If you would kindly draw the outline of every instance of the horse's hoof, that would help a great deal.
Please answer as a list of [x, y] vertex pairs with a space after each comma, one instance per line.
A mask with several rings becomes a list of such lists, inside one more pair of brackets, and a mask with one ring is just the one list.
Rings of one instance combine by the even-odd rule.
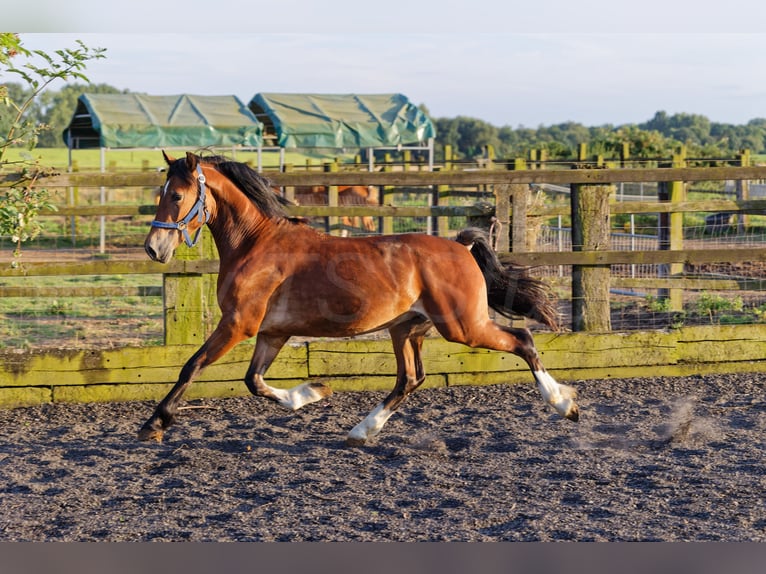
[[565, 416], [565, 418], [574, 422], [578, 422], [579, 420], [579, 409], [577, 405], [573, 404]]
[[309, 382], [309, 388], [317, 394], [319, 395], [320, 399], [330, 397], [333, 393], [332, 388], [325, 384], [321, 382]]
[[346, 446], [353, 447], [363, 447], [366, 443], [366, 439], [348, 436], [346, 439]]
[[156, 442], [161, 443], [163, 439], [164, 431], [160, 429], [142, 428], [138, 433], [138, 439], [143, 442], [152, 441]]

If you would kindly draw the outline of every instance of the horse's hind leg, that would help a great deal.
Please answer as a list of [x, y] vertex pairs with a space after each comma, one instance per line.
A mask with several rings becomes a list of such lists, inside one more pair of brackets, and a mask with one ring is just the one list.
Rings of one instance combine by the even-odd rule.
[[569, 386], [559, 383], [547, 372], [540, 359], [529, 329], [504, 327], [488, 319], [486, 321], [467, 325], [454, 321], [435, 322], [436, 329], [448, 340], [465, 344], [469, 346], [509, 352], [521, 357], [529, 366], [544, 401], [554, 407], [558, 414], [573, 421], [579, 420], [579, 409], [576, 403], [576, 390]]
[[251, 363], [245, 378], [245, 383], [250, 392], [257, 396], [262, 396], [278, 403], [287, 409], [296, 410], [303, 406], [320, 400], [332, 394], [332, 390], [322, 383], [314, 382], [304, 383], [290, 389], [277, 389], [266, 384], [264, 380], [264, 374], [289, 338], [290, 337], [278, 337], [259, 334], [256, 340], [256, 344]]
[[536, 350], [531, 333], [526, 329], [517, 329], [497, 326], [508, 334], [517, 342], [513, 353], [521, 357], [529, 366], [544, 401], [554, 407], [559, 415], [575, 422], [579, 420], [579, 407], [575, 401], [577, 394], [574, 388], [557, 382], [548, 372], [543, 365]]
[[423, 383], [425, 379], [425, 373], [422, 362], [421, 355], [422, 344], [425, 335], [432, 325], [425, 317], [420, 316], [407, 322], [394, 326], [389, 329], [391, 336], [397, 363], [397, 374], [396, 385], [390, 394], [370, 412], [368, 416], [351, 430], [347, 438], [347, 444], [351, 446], [361, 446], [370, 438], [378, 434], [392, 414], [398, 408], [405, 398]]

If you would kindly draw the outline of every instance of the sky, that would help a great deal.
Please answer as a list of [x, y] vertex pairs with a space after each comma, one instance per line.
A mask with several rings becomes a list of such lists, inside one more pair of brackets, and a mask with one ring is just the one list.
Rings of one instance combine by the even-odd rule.
[[28, 1], [18, 13], [3, 17], [6, 30], [19, 30], [25, 47], [47, 51], [73, 47], [78, 39], [93, 48], [106, 48], [106, 59], [89, 63], [86, 74], [92, 82], [155, 95], [236, 95], [246, 103], [258, 92], [339, 93], [404, 93], [413, 103], [425, 105], [433, 118], [469, 116], [500, 126], [533, 128], [573, 121], [589, 126], [640, 123], [651, 119], [656, 112], [705, 114], [711, 121], [739, 124], [766, 116], [766, 32], [766, 2], [753, 0], [715, 4], [648, 0], [639, 3], [549, 0], [539, 3], [492, 0], [465, 2], [426, 0], [407, 3], [371, 3], [336, 0], [225, 1], [170, 4], [134, 0], [133, 8], [110, 12], [90, 0], [69, 0], [66, 11], [54, 0]]

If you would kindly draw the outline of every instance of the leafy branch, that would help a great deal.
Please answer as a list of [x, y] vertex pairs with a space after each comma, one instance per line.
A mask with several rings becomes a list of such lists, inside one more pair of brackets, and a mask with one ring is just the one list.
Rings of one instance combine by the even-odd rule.
[[[106, 57], [102, 48], [90, 49], [78, 39], [76, 48], [57, 50], [52, 55], [40, 50], [26, 50], [17, 34], [0, 33], [0, 72], [16, 75], [22, 79], [29, 89], [17, 102], [11, 98], [6, 87], [0, 85], [0, 115], [8, 114], [7, 133], [0, 135], [0, 170], [5, 170], [10, 163], [4, 159], [6, 152], [12, 146], [24, 146], [30, 151], [36, 148], [39, 134], [48, 126], [25, 118], [30, 107], [45, 89], [55, 81], [81, 80], [90, 83], [84, 72], [89, 61]], [[0, 192], [0, 235], [10, 236], [15, 245], [13, 266], [17, 267], [21, 252], [21, 244], [36, 237], [42, 230], [37, 216], [44, 210], [55, 210], [47, 188], [38, 188], [35, 184], [42, 171], [31, 159], [22, 162], [18, 179]], [[24, 57], [24, 64], [14, 66], [14, 59]]]

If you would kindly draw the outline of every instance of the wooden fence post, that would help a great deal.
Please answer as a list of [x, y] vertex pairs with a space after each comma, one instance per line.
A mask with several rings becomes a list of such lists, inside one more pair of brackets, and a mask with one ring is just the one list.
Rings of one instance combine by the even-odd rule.
[[[394, 205], [392, 187], [390, 186], [380, 186], [380, 205], [392, 206]], [[381, 223], [380, 230], [383, 235], [390, 235], [394, 233], [394, 221], [393, 217], [381, 217]], [[384, 172], [392, 172], [392, 167], [389, 162], [388, 162], [383, 165], [382, 170]]]
[[[510, 251], [525, 252], [526, 216], [528, 196], [528, 184], [496, 184], [494, 188], [495, 202], [495, 218], [498, 229], [495, 244], [495, 250], [502, 253]], [[508, 169], [523, 170], [527, 168], [526, 161], [522, 158], [516, 158]]]
[[[590, 185], [572, 184], [571, 189], [572, 251], [599, 251], [608, 250], [610, 245], [610, 222], [609, 201], [614, 189], [614, 185]], [[606, 332], [611, 330], [609, 295], [610, 283], [610, 265], [572, 265], [572, 331]]]
[[[75, 207], [79, 205], [79, 186], [71, 186], [66, 189], [68, 189], [67, 206]], [[77, 237], [79, 234], [79, 223], [77, 218], [73, 215], [69, 217], [69, 222], [71, 237], [71, 243], [73, 247], [76, 246]]]
[[577, 154], [578, 162], [586, 162], [587, 158], [588, 148], [586, 142], [578, 144]]
[[[210, 282], [215, 282], [215, 275], [191, 274], [163, 274], [164, 311], [164, 323], [165, 345], [202, 344], [206, 338], [212, 317], [211, 308], [215, 308], [215, 284], [212, 288], [213, 298], [210, 298]], [[215, 254], [215, 246], [208, 229], [203, 229], [199, 242], [193, 249], [182, 245], [177, 249], [175, 257], [180, 260], [198, 260]]]
[[529, 169], [544, 169], [544, 164], [548, 159], [548, 150], [544, 148], [540, 148], [538, 149], [531, 149], [529, 152], [529, 160], [530, 162]]
[[495, 248], [497, 252], [504, 253], [510, 251], [509, 238], [509, 231], [511, 217], [510, 184], [498, 184], [494, 186], [496, 227], [498, 228]]
[[[658, 237], [660, 250], [683, 251], [683, 220], [684, 214], [680, 212], [659, 214], [659, 226]], [[683, 202], [686, 198], [686, 184], [680, 180], [671, 182], [660, 182], [658, 189], [658, 199], [662, 201], [669, 201], [673, 203]], [[669, 310], [679, 312], [683, 310], [683, 290], [678, 288], [658, 289], [658, 297], [668, 300]], [[659, 264], [658, 269], [660, 277], [672, 277], [682, 275], [684, 267], [683, 263]], [[673, 156], [670, 167], [677, 168], [685, 167], [686, 157], [685, 149], [681, 147], [678, 152]]]
[[[749, 185], [749, 181], [745, 180], [736, 180], [736, 200], [750, 200]], [[741, 235], [745, 233], [745, 229], [747, 225], [747, 214], [743, 213], [739, 213], [735, 215], [737, 223], [737, 233]], [[742, 150], [737, 156], [739, 166], [744, 167], [749, 167], [751, 163], [750, 150]]]
[[453, 156], [453, 149], [451, 144], [444, 144], [443, 148], [444, 158], [444, 169], [449, 172], [452, 168]]
[[[326, 220], [326, 230], [332, 235], [340, 235], [343, 233], [338, 229], [339, 221], [340, 221], [338, 216], [328, 216]], [[328, 198], [328, 206], [333, 207], [338, 207], [339, 203], [338, 190], [338, 186], [334, 185], [327, 186]], [[325, 163], [324, 171], [335, 173], [339, 171], [339, 167], [337, 162]]]
[[620, 150], [620, 167], [625, 168], [630, 158], [630, 142], [622, 142]]
[[510, 184], [510, 191], [512, 207], [511, 251], [519, 253], [527, 252], [527, 211], [529, 200], [529, 184]]

